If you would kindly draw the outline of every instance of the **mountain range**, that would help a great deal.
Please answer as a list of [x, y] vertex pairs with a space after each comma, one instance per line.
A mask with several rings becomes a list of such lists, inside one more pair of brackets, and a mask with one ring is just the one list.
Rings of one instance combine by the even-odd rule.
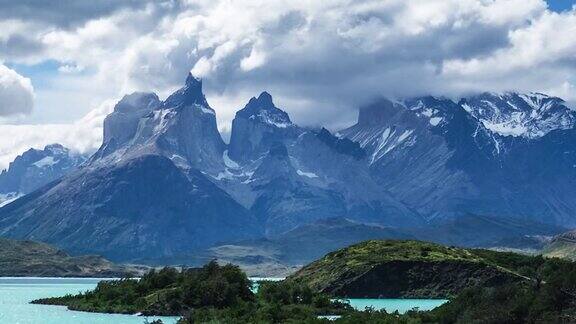
[[59, 144], [51, 144], [41, 150], [32, 148], [20, 155], [11, 163], [7, 169], [0, 172], [0, 206], [1, 206], [21, 196], [31, 192], [53, 181], [74, 170], [86, 160], [85, 156], [73, 152]]
[[309, 129], [296, 125], [286, 112], [276, 106], [271, 95], [266, 92], [252, 98], [234, 117], [229, 145], [223, 141], [216, 124], [216, 112], [209, 105], [202, 91], [202, 81], [189, 74], [184, 86], [162, 101], [154, 93], [133, 93], [120, 100], [104, 122], [104, 138], [101, 148], [79, 167], [72, 168], [64, 176], [0, 208], [0, 236], [30, 239], [51, 243], [73, 254], [98, 253], [116, 261], [166, 259], [196, 253], [220, 253], [226, 247], [253, 251], [260, 248], [277, 251], [277, 257], [288, 263], [304, 263], [332, 249], [366, 239], [393, 237], [427, 239], [445, 243], [470, 246], [500, 246], [512, 241], [534, 243], [539, 237], [554, 235], [576, 225], [575, 156], [575, 114], [561, 99], [540, 94], [485, 93], [454, 101], [446, 98], [424, 97], [398, 101], [381, 98], [359, 109], [358, 123], [334, 134], [326, 129]]

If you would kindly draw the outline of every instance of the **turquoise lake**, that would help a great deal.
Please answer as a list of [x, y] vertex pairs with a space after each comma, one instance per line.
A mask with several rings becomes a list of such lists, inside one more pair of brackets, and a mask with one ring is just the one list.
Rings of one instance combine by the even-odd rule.
[[101, 279], [69, 279], [47, 278], [0, 278], [0, 323], [21, 324], [93, 324], [103, 323], [126, 324], [144, 324], [146, 319], [150, 321], [156, 318], [161, 318], [164, 323], [176, 323], [177, 317], [151, 317], [145, 318], [140, 316], [130, 315], [102, 314], [71, 311], [62, 306], [40, 305], [28, 304], [32, 300], [47, 297], [61, 296], [71, 293], [77, 293], [93, 289]]
[[[141, 324], [159, 318], [166, 324], [176, 323], [178, 317], [146, 317], [131, 315], [103, 314], [71, 311], [62, 306], [40, 305], [35, 305], [28, 303], [32, 300], [40, 298], [60, 296], [82, 292], [93, 289], [101, 279], [67, 278], [0, 278], [0, 323], [21, 324], [93, 324], [103, 323], [126, 324]], [[351, 306], [361, 310], [369, 306], [378, 309], [384, 309], [389, 312], [397, 310], [402, 313], [414, 308], [421, 310], [430, 310], [442, 304], [446, 300], [410, 299], [349, 299]]]
[[389, 313], [396, 311], [403, 313], [416, 308], [421, 311], [426, 311], [431, 310], [447, 302], [447, 300], [439, 299], [348, 299], [351, 306], [359, 310], [364, 310], [368, 307], [372, 307], [377, 310], [385, 309]]

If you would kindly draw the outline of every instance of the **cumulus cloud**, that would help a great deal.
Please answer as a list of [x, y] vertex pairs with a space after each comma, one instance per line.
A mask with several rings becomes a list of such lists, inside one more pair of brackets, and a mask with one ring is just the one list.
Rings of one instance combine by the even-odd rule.
[[68, 124], [4, 125], [0, 125], [0, 134], [2, 134], [0, 141], [0, 170], [7, 168], [9, 164], [18, 155], [31, 148], [42, 149], [44, 146], [55, 143], [59, 143], [69, 148], [75, 152], [83, 154], [88, 154], [96, 150], [102, 144], [103, 128], [103, 121], [106, 115], [112, 112], [115, 100], [108, 100], [74, 123]]
[[6, 116], [22, 114], [27, 114], [32, 111], [34, 95], [34, 91], [30, 79], [23, 77], [13, 70], [0, 63], [0, 116]]
[[[288, 111], [296, 122], [305, 125], [326, 125], [337, 128], [353, 121], [356, 107], [378, 95], [401, 97], [429, 94], [456, 97], [477, 91], [545, 91], [576, 102], [574, 91], [576, 67], [576, 39], [572, 35], [576, 27], [576, 9], [557, 13], [549, 11], [544, 0], [386, 0], [335, 0], [329, 1], [249, 0], [243, 1], [174, 1], [104, 1], [97, 4], [76, 4], [56, 10], [39, 6], [33, 14], [24, 14], [28, 3], [12, 4], [15, 15], [0, 14], [0, 60], [28, 64], [50, 60], [61, 62], [61, 76], [55, 76], [53, 83], [58, 85], [60, 78], [90, 84], [94, 90], [116, 96], [135, 90], [153, 90], [164, 96], [182, 84], [188, 70], [203, 78], [208, 99], [217, 111], [221, 130], [228, 130], [235, 112], [252, 96], [265, 89], [272, 93], [278, 106]], [[84, 92], [88, 103], [95, 99], [89, 88]], [[71, 23], [63, 22], [69, 15]]]

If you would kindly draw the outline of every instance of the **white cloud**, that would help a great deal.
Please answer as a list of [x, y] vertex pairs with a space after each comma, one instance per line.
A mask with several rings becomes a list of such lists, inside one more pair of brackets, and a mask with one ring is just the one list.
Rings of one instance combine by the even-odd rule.
[[26, 125], [0, 125], [0, 133], [2, 137], [0, 141], [0, 170], [5, 169], [12, 160], [18, 155], [31, 148], [35, 148], [40, 149], [49, 144], [59, 143], [78, 153], [89, 153], [94, 151], [101, 145], [103, 133], [103, 121], [106, 115], [112, 111], [115, 100], [109, 100], [93, 110], [75, 123], [67, 124], [48, 124]]
[[0, 64], [0, 116], [6, 116], [24, 114], [28, 114], [32, 111], [34, 98], [34, 91], [30, 79], [24, 77], [18, 74], [18, 73], [2, 64]]
[[[245, 100], [263, 90], [271, 92], [279, 106], [288, 111], [296, 122], [306, 125], [340, 126], [354, 119], [356, 106], [379, 94], [397, 97], [427, 94], [455, 96], [474, 91], [548, 91], [575, 101], [574, 88], [576, 81], [576, 10], [554, 13], [548, 11], [545, 0], [386, 0], [365, 0], [301, 1], [279, 0], [202, 1], [150, 2], [135, 7], [103, 8], [92, 18], [84, 16], [71, 26], [52, 24], [46, 19], [34, 20], [34, 16], [0, 20], [0, 26], [5, 32], [0, 37], [0, 60], [25, 63], [53, 60], [66, 64], [62, 71], [83, 67], [82, 73], [61, 73], [52, 80], [52, 98], [69, 98], [67, 91], [71, 83], [83, 84], [82, 93], [88, 103], [136, 90], [153, 90], [164, 96], [182, 84], [188, 70], [202, 77], [208, 99], [217, 111], [221, 129], [228, 130], [235, 111], [243, 106]], [[51, 105], [61, 105], [57, 100], [52, 100]], [[71, 115], [70, 111], [63, 111], [62, 115]], [[74, 103], [82, 102], [76, 95]]]
[[249, 71], [259, 67], [265, 64], [266, 60], [266, 54], [256, 48], [252, 48], [252, 49], [249, 56], [244, 58], [241, 60], [240, 65], [241, 69], [245, 71]]

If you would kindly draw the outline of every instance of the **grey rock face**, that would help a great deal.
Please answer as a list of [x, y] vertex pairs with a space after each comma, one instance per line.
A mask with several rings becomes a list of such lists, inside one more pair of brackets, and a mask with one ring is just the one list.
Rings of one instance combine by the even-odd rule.
[[[449, 214], [451, 202], [457, 202], [468, 195], [474, 194], [469, 178], [464, 172], [449, 167], [449, 162], [452, 157], [452, 150], [444, 139], [441, 133], [433, 130], [441, 124], [435, 126], [430, 123], [431, 118], [421, 115], [398, 103], [393, 103], [387, 100], [382, 100], [366, 107], [361, 108], [359, 115], [359, 123], [345, 130], [339, 132], [339, 134], [359, 143], [367, 151], [370, 170], [374, 179], [396, 197], [424, 215], [431, 216], [437, 211]], [[455, 104], [450, 109], [458, 109]], [[443, 102], [437, 102], [441, 107]], [[434, 194], [429, 193], [434, 190]]]
[[[163, 102], [158, 102], [156, 95], [144, 94], [133, 94], [124, 98], [118, 105], [109, 121], [111, 130], [115, 124], [123, 126], [118, 120], [117, 109], [123, 113], [131, 112], [128, 119], [124, 118], [121, 120], [132, 126], [127, 127], [116, 133], [110, 132], [110, 136], [106, 137], [102, 146], [92, 159], [95, 163], [110, 154], [115, 153], [99, 163], [105, 164], [143, 154], [159, 154], [165, 156], [183, 166], [196, 168], [212, 173], [217, 173], [223, 169], [223, 153], [225, 149], [225, 145], [218, 131], [214, 111], [208, 104], [202, 91], [202, 82], [189, 74], [185, 86], [171, 95]], [[134, 109], [133, 103], [144, 105]], [[116, 136], [111, 134], [122, 134]]]
[[258, 195], [250, 209], [263, 224], [267, 235], [273, 237], [290, 230], [300, 225], [320, 219], [328, 218], [332, 215], [342, 216], [346, 214], [346, 207], [338, 192], [318, 186], [306, 181], [306, 177], [302, 177], [292, 163], [286, 147], [280, 143], [271, 147], [268, 154], [252, 175], [251, 189]]
[[353, 220], [397, 227], [416, 226], [422, 224], [422, 219], [418, 214], [412, 211], [404, 204], [391, 195], [389, 191], [374, 180], [367, 165], [367, 157], [359, 159], [356, 147], [348, 151], [336, 146], [326, 143], [326, 137], [333, 135], [324, 130], [318, 133], [308, 132], [300, 136], [297, 142], [293, 147], [293, 154], [298, 165], [300, 178], [304, 178], [319, 187], [326, 188], [338, 193], [346, 207], [345, 217]]
[[285, 143], [293, 139], [301, 132], [299, 128], [292, 123], [287, 113], [277, 108], [273, 103], [271, 95], [266, 92], [262, 92], [258, 98], [253, 97], [244, 108], [237, 112], [233, 121], [229, 149], [229, 156], [233, 159], [242, 162], [256, 159], [264, 155], [274, 143], [279, 142]]
[[114, 140], [117, 145], [122, 145], [133, 138], [137, 130], [140, 119], [159, 107], [161, 103], [156, 94], [150, 93], [135, 93], [124, 96], [116, 105], [113, 112], [106, 117], [104, 121], [104, 131], [103, 142], [107, 143]]
[[19, 156], [9, 165], [8, 169], [4, 170], [0, 173], [0, 195], [7, 195], [11, 194], [15, 196], [29, 193], [50, 182], [55, 180], [72, 171], [85, 161], [85, 157], [73, 153], [68, 149], [59, 144], [47, 145], [43, 150], [30, 149]]

